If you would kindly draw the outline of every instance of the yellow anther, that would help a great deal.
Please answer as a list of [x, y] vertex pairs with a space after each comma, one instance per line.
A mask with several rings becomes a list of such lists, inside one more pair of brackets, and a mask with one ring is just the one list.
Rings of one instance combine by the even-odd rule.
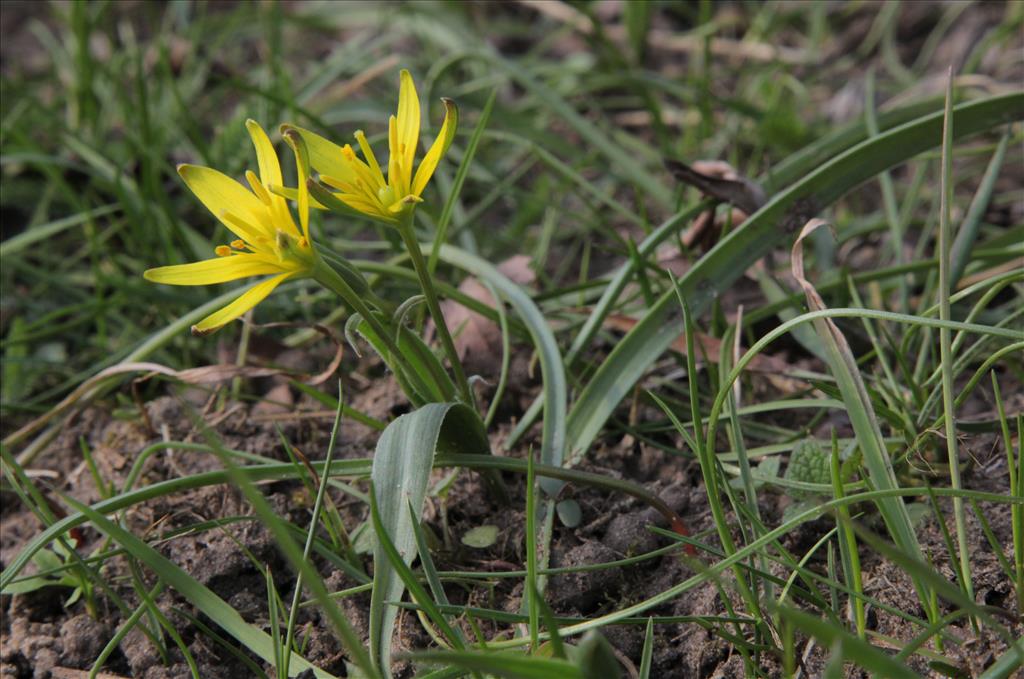
[[214, 252], [217, 256], [224, 257], [229, 256], [233, 253], [230, 247], [226, 245], [220, 245], [215, 248]]
[[231, 248], [238, 250], [242, 250], [247, 249], [247, 245], [244, 240], [240, 239], [235, 239], [230, 244]]

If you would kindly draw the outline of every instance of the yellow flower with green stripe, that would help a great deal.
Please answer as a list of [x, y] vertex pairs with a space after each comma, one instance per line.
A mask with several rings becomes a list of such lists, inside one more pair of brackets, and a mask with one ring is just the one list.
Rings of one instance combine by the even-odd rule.
[[305, 163], [299, 162], [298, 202], [300, 226], [296, 225], [285, 199], [267, 188], [283, 184], [280, 163], [269, 137], [258, 123], [248, 119], [246, 125], [256, 150], [259, 173], [245, 172], [248, 187], [211, 168], [186, 164], [178, 167], [179, 174], [194, 194], [237, 238], [229, 244], [215, 247], [215, 258], [187, 264], [160, 267], [144, 271], [144, 277], [151, 282], [175, 285], [203, 285], [221, 283], [256, 276], [270, 276], [246, 289], [233, 301], [192, 327], [194, 334], [206, 334], [217, 330], [254, 307], [286, 280], [311, 275], [318, 261], [309, 234]]
[[370, 217], [394, 225], [421, 200], [421, 195], [455, 136], [458, 120], [458, 111], [452, 99], [442, 99], [446, 109], [445, 117], [438, 135], [414, 171], [419, 141], [421, 120], [419, 99], [410, 73], [403, 69], [400, 74], [400, 88], [397, 115], [389, 118], [389, 154], [386, 177], [364, 133], [359, 130], [353, 135], [362, 154], [361, 159], [350, 144], [339, 146], [306, 129], [298, 128], [308, 148], [311, 166], [319, 173], [321, 182], [339, 191], [333, 195], [349, 207]]

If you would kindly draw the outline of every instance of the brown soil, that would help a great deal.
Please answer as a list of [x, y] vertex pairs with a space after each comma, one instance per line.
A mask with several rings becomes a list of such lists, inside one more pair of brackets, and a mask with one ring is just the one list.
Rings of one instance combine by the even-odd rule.
[[[29, 594], [4, 596], [0, 677], [60, 677], [66, 671], [88, 669], [98, 654], [125, 618], [104, 594], [97, 592], [97, 616], [88, 616], [84, 601], [65, 607], [70, 588], [48, 587]], [[201, 441], [186, 399], [168, 395], [145, 405], [156, 435], [146, 428], [143, 417], [117, 418], [95, 407], [82, 413], [31, 467], [56, 472], [53, 488], [82, 501], [96, 502], [98, 495], [80, 454], [80, 437], [89, 443], [103, 479], [121, 486], [138, 452], [158, 440]], [[179, 536], [159, 543], [159, 550], [236, 608], [247, 621], [268, 628], [265, 580], [250, 559], [270, 568], [282, 598], [290, 600], [294, 579], [266, 529], [256, 521], [242, 520], [211, 530]], [[450, 534], [446, 543], [438, 499], [428, 500], [424, 522], [443, 545], [433, 555], [438, 569], [492, 571], [524, 567], [525, 496], [522, 477], [506, 477], [514, 498], [509, 508], [490, 502], [477, 475], [464, 471], [449, 494], [446, 508]], [[660, 515], [631, 498], [571, 485], [562, 492], [579, 503], [584, 517], [574, 530], [556, 523], [550, 564], [557, 567], [602, 563], [650, 551], [668, 543], [647, 528], [665, 525]], [[664, 591], [694, 574], [677, 555], [666, 555], [629, 567], [555, 575], [549, 581], [546, 598], [557, 615], [591, 617], [610, 612]], [[656, 492], [698, 532], [713, 528], [699, 471], [693, 462], [627, 438], [605, 441], [591, 453], [583, 469], [631, 479]], [[273, 418], [253, 413], [259, 409], [233, 403], [204, 417], [226, 446], [285, 460], [278, 428], [294, 447], [319, 458], [328, 440], [330, 422], [323, 418]], [[721, 637], [695, 624], [658, 624], [652, 677], [743, 677], [744, 662]], [[158, 499], [132, 508], [124, 517], [130, 530], [150, 540], [201, 521], [251, 514], [240, 493], [228, 487], [207, 487]], [[250, 671], [188, 621], [197, 611], [175, 592], [165, 591], [157, 600], [199, 664], [202, 677], [248, 677]], [[103, 668], [114, 675], [151, 678], [189, 677], [188, 667], [174, 645], [166, 661], [139, 631], [131, 632]], [[980, 528], [970, 516], [974, 579], [978, 602], [1012, 610], [1015, 595]], [[911, 615], [924, 616], [903, 571], [863, 549], [864, 587], [870, 595]], [[508, 577], [468, 588], [454, 585], [447, 591], [452, 603], [519, 612], [523, 581]], [[1005, 493], [1005, 459], [996, 436], [977, 436], [966, 445], [975, 462], [966, 480], [973, 487]], [[946, 645], [946, 661], [972, 676], [994, 661], [1005, 645], [989, 634], [977, 638], [960, 623], [949, 629], [965, 642]], [[343, 653], [328, 624], [309, 607], [299, 617], [300, 633], [310, 635], [305, 656], [326, 670], [344, 676]], [[40, 528], [38, 522], [11, 494], [2, 495], [0, 559], [5, 566]], [[158, 452], [145, 463], [142, 484], [219, 468], [213, 455], [178, 450]], [[707, 583], [647, 613], [660, 616], [727, 616], [716, 585]], [[272, 483], [261, 487], [277, 513], [298, 525], [307, 525], [311, 502], [298, 483]], [[643, 644], [643, 625], [622, 623], [602, 630], [618, 651], [625, 676], [633, 675]], [[355, 397], [353, 405], [382, 418], [405, 409], [393, 385], [379, 380]], [[376, 434], [358, 424], [344, 426], [338, 454], [349, 458], [371, 456]], [[870, 609], [870, 627], [893, 640], [910, 641], [921, 629], [879, 609]], [[934, 522], [925, 522], [918, 533], [924, 547], [946, 577], [953, 578], [942, 536]], [[138, 605], [123, 558], [108, 559], [103, 574], [131, 609]], [[799, 556], [832, 527], [827, 521], [807, 523], [785, 537], [784, 545]], [[403, 615], [394, 643], [403, 650], [427, 647], [432, 643], [414, 615]], [[990, 524], [1010, 557], [1010, 517], [1005, 505], [982, 505]], [[459, 541], [464, 532], [487, 523], [499, 527], [499, 539], [487, 549], [468, 548]], [[366, 636], [369, 596], [365, 594], [342, 600], [350, 621]], [[365, 518], [365, 506], [341, 495], [334, 497], [350, 530]], [[761, 514], [770, 526], [780, 522], [785, 497], [762, 492]], [[333, 591], [357, 585], [351, 577], [323, 562], [317, 564]], [[814, 647], [804, 660], [805, 677], [819, 675], [823, 652]], [[79, 553], [88, 554], [103, 542], [97, 531], [85, 528]], [[775, 677], [782, 672], [775, 658], [765, 655], [756, 659]], [[821, 553], [808, 563], [817, 572], [827, 572]], [[741, 605], [727, 577], [721, 582], [734, 604]], [[499, 426], [493, 444], [498, 451], [508, 426]], [[929, 666], [919, 659], [913, 667], [928, 676]], [[500, 626], [484, 624], [485, 633], [497, 633]], [[411, 676], [411, 667], [400, 667], [400, 676]], [[1017, 623], [1012, 631], [1019, 637], [1024, 627]]]

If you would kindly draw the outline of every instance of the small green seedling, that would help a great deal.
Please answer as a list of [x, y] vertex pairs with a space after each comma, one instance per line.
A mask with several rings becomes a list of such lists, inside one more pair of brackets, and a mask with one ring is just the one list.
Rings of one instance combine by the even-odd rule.
[[[793, 449], [784, 475], [784, 479], [804, 483], [827, 484], [831, 482], [830, 471], [830, 458], [815, 439], [808, 438], [798, 443]], [[818, 493], [800, 488], [788, 488], [787, 491], [796, 501], [785, 509], [784, 520], [802, 512], [816, 504], [816, 500], [824, 499], [825, 493]]]
[[73, 606], [85, 593], [87, 601], [92, 601], [92, 583], [86, 578], [76, 572], [72, 565], [72, 550], [76, 544], [73, 539], [69, 539], [67, 545], [60, 542], [53, 542], [53, 549], [40, 549], [32, 558], [38, 569], [38, 575], [18, 580], [7, 585], [0, 593], [9, 595], [30, 593], [49, 586], [58, 586], [74, 588], [71, 594], [64, 604], [65, 607]]

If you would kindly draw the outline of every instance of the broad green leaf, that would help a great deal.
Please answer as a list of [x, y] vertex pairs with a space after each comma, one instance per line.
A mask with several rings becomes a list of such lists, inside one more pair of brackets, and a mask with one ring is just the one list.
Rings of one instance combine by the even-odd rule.
[[[432, 403], [396, 419], [386, 428], [378, 441], [374, 455], [371, 476], [380, 518], [380, 524], [406, 565], [410, 565], [417, 555], [416, 537], [409, 508], [410, 504], [417, 513], [421, 512], [436, 451], [451, 454], [489, 452], [489, 445], [482, 422], [476, 412], [466, 405], [454, 403]], [[371, 601], [370, 636], [371, 654], [383, 674], [390, 676], [391, 654], [391, 639], [398, 611], [395, 603], [400, 601], [405, 590], [405, 584], [390, 561], [384, 546], [379, 538], [374, 548], [374, 577]]]

